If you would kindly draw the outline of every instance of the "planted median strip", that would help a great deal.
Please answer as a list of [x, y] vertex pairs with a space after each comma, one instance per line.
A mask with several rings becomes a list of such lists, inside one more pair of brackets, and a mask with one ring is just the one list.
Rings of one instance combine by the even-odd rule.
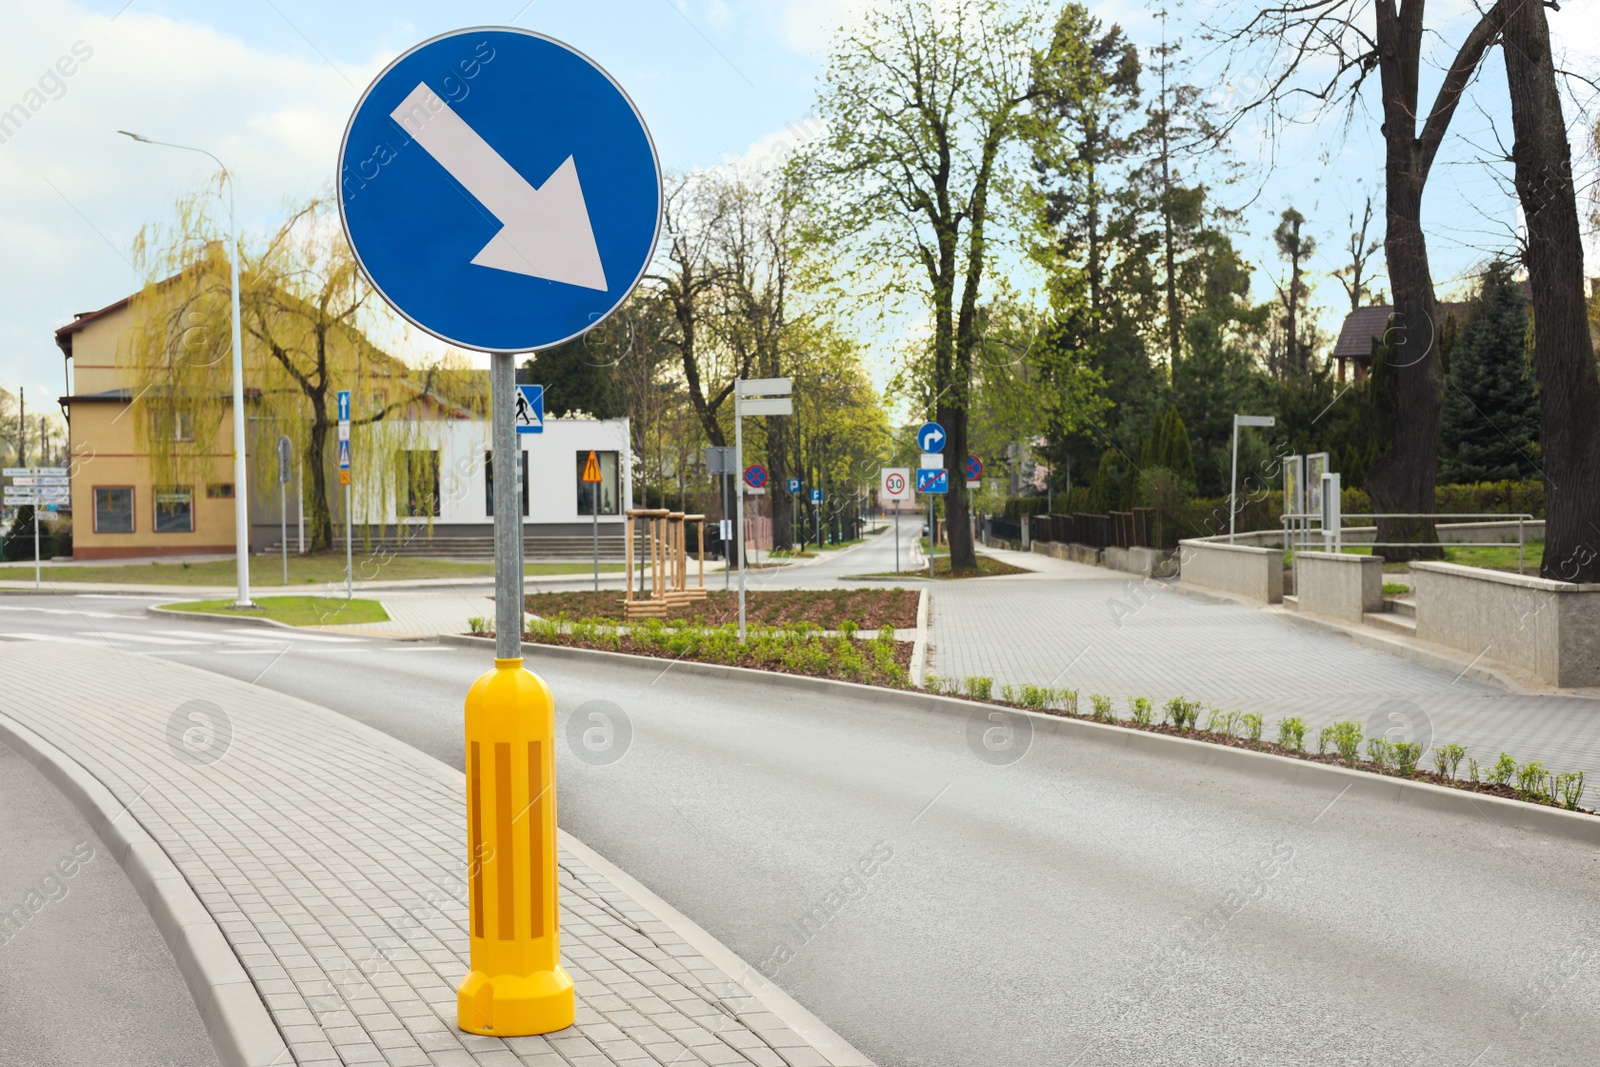
[[[1316, 737], [1314, 753], [1307, 747], [1307, 724], [1297, 716], [1277, 720], [1277, 742], [1263, 740], [1264, 720], [1261, 714], [1222, 710], [1181, 696], [1166, 700], [1159, 718], [1149, 697], [1127, 698], [1128, 718], [1119, 717], [1111, 696], [1089, 693], [1089, 712], [1080, 711], [1078, 690], [1032, 686], [1002, 686], [998, 700], [993, 695], [993, 679], [982, 675], [950, 680], [929, 675], [926, 680], [928, 691], [1063, 717], [1081, 719], [1323, 763], [1595, 815], [1593, 810], [1578, 807], [1585, 789], [1586, 772], [1549, 772], [1538, 760], [1521, 763], [1503, 751], [1493, 763], [1469, 756], [1463, 745], [1437, 745], [1426, 753], [1420, 744], [1364, 737], [1362, 724], [1345, 719], [1322, 728]], [[1424, 755], [1431, 756], [1434, 771], [1420, 765]]]

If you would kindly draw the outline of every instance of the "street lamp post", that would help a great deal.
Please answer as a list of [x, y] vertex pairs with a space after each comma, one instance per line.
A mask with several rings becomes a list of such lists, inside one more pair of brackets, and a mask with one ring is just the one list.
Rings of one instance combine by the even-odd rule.
[[138, 142], [196, 152], [205, 155], [219, 166], [228, 184], [228, 199], [230, 230], [230, 282], [232, 338], [232, 383], [237, 592], [235, 608], [253, 607], [250, 595], [248, 550], [249, 544], [248, 499], [245, 435], [239, 272], [239, 243], [235, 207], [234, 180], [230, 169], [212, 153], [204, 149], [154, 140], [125, 130], [118, 132]]
[[1229, 504], [1230, 508], [1229, 523], [1229, 544], [1233, 543], [1237, 510], [1236, 496], [1237, 492], [1237, 461], [1239, 430], [1240, 426], [1261, 427], [1273, 427], [1276, 419], [1272, 416], [1257, 416], [1234, 414], [1233, 419], [1232, 450], [1232, 460]]

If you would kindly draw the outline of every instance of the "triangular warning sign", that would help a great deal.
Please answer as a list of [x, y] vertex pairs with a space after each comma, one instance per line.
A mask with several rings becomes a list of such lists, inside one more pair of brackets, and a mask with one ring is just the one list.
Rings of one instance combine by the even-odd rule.
[[590, 450], [584, 469], [582, 479], [586, 483], [598, 483], [602, 481], [602, 477], [595, 450]]

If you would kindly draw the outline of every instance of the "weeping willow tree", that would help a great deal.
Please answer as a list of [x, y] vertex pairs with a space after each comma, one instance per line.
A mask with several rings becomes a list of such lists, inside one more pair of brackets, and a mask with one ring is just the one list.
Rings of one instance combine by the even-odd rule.
[[[294, 208], [266, 241], [242, 248], [240, 278], [241, 328], [251, 485], [264, 486], [277, 479], [276, 441], [287, 434], [301, 463], [309, 547], [313, 551], [331, 547], [337, 485], [337, 393], [351, 391], [355, 513], [367, 523], [414, 515], [430, 518], [438, 509], [438, 476], [423, 457], [435, 442], [430, 421], [482, 416], [487, 398], [484, 377], [450, 352], [416, 367], [377, 349], [361, 326], [386, 319], [386, 311], [359, 270], [337, 221], [334, 202], [319, 197]], [[215, 481], [232, 448], [222, 425], [231, 408], [231, 321], [227, 244], [209, 191], [180, 197], [170, 222], [145, 226], [132, 249], [146, 284], [133, 301], [134, 323], [119, 346], [119, 365], [128, 372], [136, 434], [150, 461], [155, 484], [196, 485]]]

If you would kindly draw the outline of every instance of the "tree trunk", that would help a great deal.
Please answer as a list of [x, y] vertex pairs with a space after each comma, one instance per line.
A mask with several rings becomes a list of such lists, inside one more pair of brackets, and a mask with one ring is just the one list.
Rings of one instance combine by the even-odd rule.
[[[1364, 481], [1376, 512], [1430, 515], [1435, 512], [1435, 485], [1440, 439], [1442, 402], [1442, 369], [1435, 341], [1437, 309], [1421, 218], [1421, 200], [1432, 158], [1417, 135], [1417, 108], [1423, 5], [1415, 0], [1396, 10], [1391, 0], [1377, 6], [1386, 160], [1386, 260], [1394, 296], [1395, 318], [1392, 327], [1397, 411], [1389, 453], [1371, 467]], [[1377, 541], [1438, 541], [1432, 518], [1378, 521]], [[1384, 548], [1380, 554], [1390, 562], [1441, 558], [1438, 548]]]
[[333, 428], [326, 415], [326, 411], [320, 408], [316, 410], [311, 430], [312, 445], [309, 465], [312, 483], [311, 490], [306, 499], [308, 536], [308, 550], [313, 552], [331, 549], [333, 533], [328, 491], [328, 475], [329, 467], [327, 445]]
[[1540, 573], [1547, 579], [1575, 582], [1600, 582], [1600, 406], [1600, 392], [1584, 293], [1583, 253], [1567, 137], [1543, 5], [1535, 0], [1500, 0], [1506, 7], [1503, 41], [1513, 123], [1515, 183], [1528, 229], [1524, 261], [1529, 273], [1534, 326], [1533, 362], [1539, 381], [1546, 512], [1545, 548]]

